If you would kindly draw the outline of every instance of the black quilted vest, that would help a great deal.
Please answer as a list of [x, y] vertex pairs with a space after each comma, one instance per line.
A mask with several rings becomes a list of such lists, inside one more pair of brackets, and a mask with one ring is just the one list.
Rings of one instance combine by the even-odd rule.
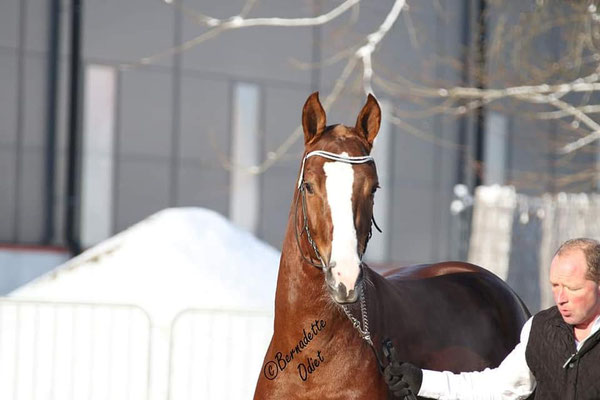
[[576, 352], [575, 339], [572, 326], [565, 323], [556, 306], [540, 312], [534, 316], [530, 335], [526, 350], [526, 361], [537, 382], [534, 399], [539, 400], [600, 400], [600, 348], [598, 344], [600, 340], [600, 330], [588, 338], [579, 352]]

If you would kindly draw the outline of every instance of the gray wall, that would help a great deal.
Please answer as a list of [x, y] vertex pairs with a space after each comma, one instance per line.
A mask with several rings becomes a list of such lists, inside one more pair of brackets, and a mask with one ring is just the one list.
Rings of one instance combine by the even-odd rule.
[[[391, 7], [391, 2], [366, 2], [361, 6], [358, 22], [352, 26], [350, 13], [321, 28], [253, 28], [228, 32], [189, 50], [160, 59], [157, 63], [123, 71], [119, 66], [165, 50], [207, 31], [175, 8], [159, 1], [133, 0], [85, 1], [84, 8], [84, 65], [99, 64], [113, 66], [118, 70], [114, 158], [114, 192], [111, 212], [113, 234], [163, 208], [171, 206], [201, 206], [228, 214], [230, 174], [220, 161], [219, 154], [229, 155], [231, 145], [232, 93], [237, 81], [257, 84], [260, 94], [261, 158], [281, 144], [299, 124], [302, 105], [311, 92], [319, 89], [323, 96], [329, 92], [344, 63], [317, 69], [299, 70], [290, 60], [312, 62], [327, 58], [378, 27]], [[44, 168], [47, 6], [33, 0], [11, 0], [0, 3], [0, 95], [2, 99], [0, 133], [0, 241], [12, 243], [39, 243], [43, 226], [43, 190]], [[392, 127], [392, 184], [381, 189], [391, 194], [390, 220], [378, 221], [390, 243], [389, 260], [401, 263], [420, 263], [457, 257], [454, 222], [449, 209], [458, 168], [457, 150]], [[412, 44], [406, 20], [401, 17], [373, 59], [377, 68], [421, 82], [441, 80], [456, 84], [462, 81], [461, 75], [430, 55], [434, 53], [460, 58], [464, 18], [461, 7], [451, 9], [443, 19], [429, 1], [412, 4], [411, 17], [420, 41]], [[259, 177], [262, 195], [257, 236], [280, 248], [303, 145], [298, 141], [285, 157]], [[67, 8], [62, 10], [63, 42], [60, 113], [56, 197], [56, 226], [53, 244], [63, 245], [66, 89]], [[260, 0], [250, 16], [308, 16], [335, 7], [340, 2]], [[355, 74], [328, 116], [328, 122], [352, 125], [365, 99]], [[460, 120], [438, 115], [410, 122], [437, 138], [456, 143]], [[237, 14], [244, 2], [185, 1], [184, 5], [220, 18]], [[375, 94], [401, 108], [418, 110], [428, 106], [415, 104], [410, 98], [392, 98], [375, 85]]]
[[46, 31], [47, 10], [45, 2], [11, 0], [0, 4], [0, 104], [0, 172], [0, 213], [2, 220], [0, 224], [0, 240], [7, 242], [28, 243], [36, 243], [42, 239], [43, 219], [43, 176], [45, 119]]

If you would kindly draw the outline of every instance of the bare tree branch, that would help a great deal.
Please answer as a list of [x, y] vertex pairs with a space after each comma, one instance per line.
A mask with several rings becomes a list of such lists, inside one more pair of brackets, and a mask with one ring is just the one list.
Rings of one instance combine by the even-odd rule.
[[380, 26], [378, 30], [367, 36], [367, 43], [359, 48], [356, 52], [356, 56], [362, 59], [363, 65], [363, 86], [365, 93], [372, 93], [371, 78], [373, 74], [371, 59], [372, 54], [379, 44], [397, 20], [405, 4], [405, 0], [396, 0], [391, 10], [386, 17], [384, 21]]
[[[359, 0], [347, 0], [327, 13], [315, 17], [303, 18], [280, 18], [276, 17], [270, 18], [244, 18], [244, 12], [248, 7], [248, 2], [239, 15], [233, 16], [226, 20], [214, 18], [185, 8], [188, 13], [193, 12], [196, 16], [198, 21], [212, 28], [208, 31], [194, 38], [160, 53], [147, 57], [141, 59], [135, 63], [123, 64], [119, 66], [121, 70], [130, 70], [139, 66], [153, 63], [163, 58], [177, 54], [190, 49], [206, 41], [215, 37], [224, 31], [249, 27], [266, 26], [293, 27], [302, 27], [322, 25], [327, 23], [335, 19], [361, 1]], [[179, 3], [174, 3], [181, 7]]]

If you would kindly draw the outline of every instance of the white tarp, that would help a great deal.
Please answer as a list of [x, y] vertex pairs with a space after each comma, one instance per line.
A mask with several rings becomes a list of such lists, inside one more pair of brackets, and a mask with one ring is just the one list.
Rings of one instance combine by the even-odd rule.
[[[191, 384], [185, 390], [169, 388], [168, 375], [173, 375], [174, 361], [169, 353], [172, 322], [181, 320], [182, 325], [200, 326], [195, 335], [186, 339], [191, 346], [198, 337], [196, 346], [230, 346], [222, 340], [237, 342], [238, 349], [240, 340], [252, 338], [253, 343], [242, 345], [253, 349], [244, 353], [251, 358], [252, 367], [240, 371], [249, 377], [236, 376], [234, 382], [246, 382], [246, 387], [240, 394], [247, 398], [257, 378], [266, 346], [272, 332], [272, 316], [279, 258], [278, 251], [246, 232], [237, 228], [217, 213], [200, 208], [181, 208], [164, 210], [90, 249], [51, 272], [12, 292], [9, 297], [18, 299], [103, 304], [125, 304], [138, 306], [148, 314], [151, 325], [150, 343], [151, 355], [149, 399], [188, 398], [183, 395], [174, 397], [171, 393], [208, 393], [208, 397], [221, 398], [225, 392], [214, 387], [232, 385], [225, 380], [223, 385], [211, 378], [212, 389], [208, 392], [197, 383]], [[199, 317], [201, 322], [190, 322], [186, 309], [215, 309], [218, 315], [205, 313]], [[239, 355], [222, 348], [221, 352], [212, 354], [225, 366], [222, 354], [229, 354], [233, 366], [244, 362]], [[235, 328], [240, 321], [229, 318], [226, 310], [237, 309], [236, 315], [253, 321], [243, 323], [249, 330]], [[207, 326], [211, 321], [221, 320], [225, 314], [229, 322], [217, 324], [222, 328]], [[186, 379], [191, 382], [204, 380], [206, 376], [192, 376]], [[225, 370], [219, 374], [231, 380]], [[69, 326], [79, 326], [76, 322], [71, 321]], [[250, 317], [244, 316], [244, 309], [249, 312]], [[179, 348], [187, 348], [180, 341]]]
[[506, 280], [508, 275], [513, 215], [517, 202], [517, 196], [514, 187], [508, 186], [494, 185], [490, 186], [478, 186], [475, 191], [475, 201], [473, 207], [472, 227], [469, 245], [468, 262], [483, 266], [504, 280]]

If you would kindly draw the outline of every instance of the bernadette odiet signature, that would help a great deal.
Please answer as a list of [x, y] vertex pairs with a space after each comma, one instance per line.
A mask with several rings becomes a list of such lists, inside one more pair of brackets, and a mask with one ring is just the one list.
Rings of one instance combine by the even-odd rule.
[[[303, 335], [296, 346], [284, 354], [281, 352], [277, 352], [274, 359], [266, 362], [263, 368], [263, 374], [267, 379], [272, 380], [278, 376], [278, 373], [283, 371], [296, 356], [300, 356], [300, 353], [307, 348], [310, 342], [326, 327], [326, 320], [315, 320], [310, 326], [308, 333], [306, 328], [303, 329]], [[306, 381], [311, 373], [312, 374], [321, 363], [325, 360], [321, 350], [317, 350], [316, 355], [312, 357], [306, 356], [306, 362], [300, 362], [297, 367], [299, 377], [302, 381]]]

